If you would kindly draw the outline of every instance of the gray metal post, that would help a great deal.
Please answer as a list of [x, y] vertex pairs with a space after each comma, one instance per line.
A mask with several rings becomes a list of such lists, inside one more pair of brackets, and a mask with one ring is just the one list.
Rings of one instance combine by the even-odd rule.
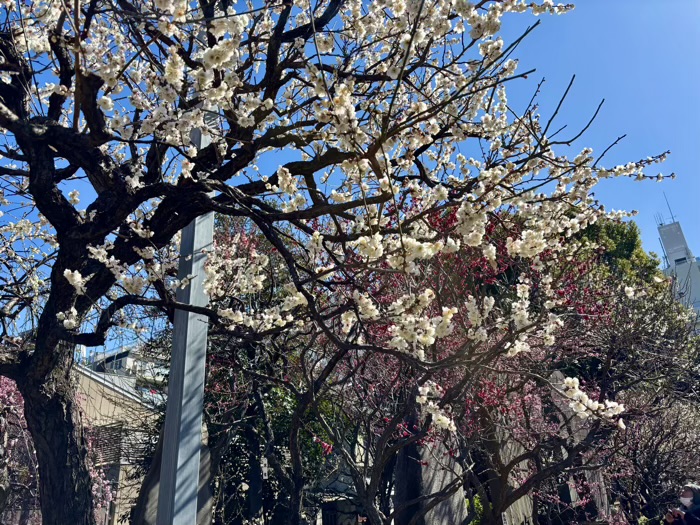
[[[157, 525], [196, 525], [201, 441], [201, 426], [207, 345], [208, 319], [202, 315], [176, 310], [174, 321], [173, 342], [168, 390], [158, 504]], [[178, 289], [176, 295], [178, 302], [199, 306], [207, 306], [208, 298], [203, 287], [206, 255], [203, 251], [212, 249], [214, 213], [208, 213], [197, 218], [182, 230], [178, 276], [181, 280], [190, 275], [194, 276], [185, 289]], [[199, 148], [205, 147], [210, 141], [198, 129], [192, 132], [193, 143]]]

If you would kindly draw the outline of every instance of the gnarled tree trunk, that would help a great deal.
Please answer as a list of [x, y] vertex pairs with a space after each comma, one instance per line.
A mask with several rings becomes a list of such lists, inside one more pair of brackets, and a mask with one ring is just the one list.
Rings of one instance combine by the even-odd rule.
[[92, 482], [87, 461], [87, 446], [79, 410], [70, 381], [70, 361], [66, 361], [56, 368], [44, 383], [25, 380], [18, 381], [18, 386], [24, 399], [25, 418], [34, 443], [38, 464], [40, 497], [43, 525], [96, 525], [95, 508], [92, 496]]

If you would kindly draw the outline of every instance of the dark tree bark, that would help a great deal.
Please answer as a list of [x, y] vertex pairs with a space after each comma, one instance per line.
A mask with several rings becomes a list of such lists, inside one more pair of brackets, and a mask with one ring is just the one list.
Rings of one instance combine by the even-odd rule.
[[260, 455], [261, 446], [259, 437], [257, 433], [251, 426], [247, 426], [245, 430], [245, 437], [249, 445], [248, 464], [250, 485], [248, 491], [248, 519], [254, 523], [262, 516], [263, 508], [263, 482]]
[[87, 462], [87, 445], [80, 413], [70, 381], [70, 362], [65, 362], [54, 370], [49, 381], [40, 385], [32, 381], [19, 381], [18, 386], [24, 399], [24, 412], [28, 427], [33, 439], [37, 458], [40, 482], [39, 487], [43, 525], [95, 525], [95, 508], [92, 496], [92, 483]]
[[466, 499], [462, 485], [461, 467], [447, 455], [447, 449], [444, 444], [436, 442], [428, 447], [413, 443], [401, 449], [398, 453], [396, 461], [394, 502], [397, 510], [394, 522], [397, 525], [461, 525], [467, 517]]
[[[410, 505], [406, 503], [420, 497], [422, 492], [421, 473], [420, 456], [417, 444], [412, 444], [401, 449], [396, 460], [394, 504], [397, 509], [395, 520], [396, 525], [408, 525], [420, 510], [420, 505], [417, 503]], [[415, 524], [418, 525], [425, 525], [422, 519]]]

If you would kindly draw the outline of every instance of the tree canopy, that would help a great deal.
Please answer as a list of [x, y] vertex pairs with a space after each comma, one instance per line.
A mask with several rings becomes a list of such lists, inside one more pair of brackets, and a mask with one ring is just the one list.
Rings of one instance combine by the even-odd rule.
[[[0, 23], [0, 180], [3, 207], [0, 374], [16, 380], [37, 455], [44, 524], [95, 523], [83, 432], [69, 379], [75, 345], [100, 346], [120, 331], [138, 334], [146, 328], [143, 311], [158, 309], [171, 318], [175, 309], [194, 311], [208, 316], [214, 337], [227, 336], [241, 352], [233, 364], [248, 375], [282, 384], [296, 399], [289, 435], [292, 461], [286, 476], [293, 517], [301, 516], [304, 482], [299, 435], [309, 413], [330, 437], [335, 428], [320, 405], [320, 396], [366, 372], [353, 405], [341, 405], [334, 422], [362, 420], [376, 461], [363, 467], [353, 459], [348, 442], [334, 444], [347, 460], [358, 497], [373, 525], [388, 521], [391, 513], [378, 496], [391, 453], [437, 434], [454, 435], [460, 423], [454, 403], [496, 364], [541, 352], [558, 354], [558, 329], [582, 307], [570, 298], [576, 279], [587, 272], [576, 257], [612, 232], [586, 239], [578, 234], [608, 216], [590, 194], [598, 180], [613, 177], [647, 178], [643, 171], [666, 154], [607, 168], [589, 147], [568, 152], [588, 126], [567, 136], [556, 122], [557, 112], [543, 118], [534, 97], [524, 109], [510, 107], [505, 87], [533, 73], [519, 70], [515, 53], [523, 35], [508, 43], [498, 36], [503, 15], [563, 14], [572, 7], [551, 2], [437, 0], [383, 1], [341, 0], [254, 2], [163, 0], [79, 0], [72, 2], [3, 2]], [[189, 282], [176, 279], [178, 231], [197, 217], [209, 212], [240, 221], [242, 231], [210, 252], [207, 279], [210, 307], [194, 307], [176, 302], [174, 291]], [[593, 394], [572, 378], [566, 384], [576, 413], [612, 430], [621, 423], [622, 403]], [[421, 430], [397, 442], [397, 429], [410, 421]], [[206, 134], [212, 143], [198, 151], [192, 140], [194, 134]], [[390, 399], [395, 405], [383, 427], [376, 419]], [[354, 411], [374, 397], [376, 411]], [[264, 343], [268, 355], [262, 364], [254, 350]], [[619, 250], [626, 242], [624, 234], [613, 238]], [[294, 364], [300, 376], [281, 373]]]

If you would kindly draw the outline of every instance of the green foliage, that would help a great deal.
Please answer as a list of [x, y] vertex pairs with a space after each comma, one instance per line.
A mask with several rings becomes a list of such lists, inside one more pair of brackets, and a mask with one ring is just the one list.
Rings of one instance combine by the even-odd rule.
[[[298, 400], [286, 389], [274, 386], [264, 397], [266, 410], [276, 438], [275, 446], [283, 450], [288, 444], [289, 433], [292, 427], [292, 416], [298, 405]], [[304, 418], [305, 422], [300, 437], [300, 444], [304, 461], [304, 474], [307, 481], [316, 480], [322, 476], [325, 460], [322, 447], [314, 438], [327, 442], [331, 441], [313, 413]], [[320, 407], [321, 412], [324, 407]]]
[[[468, 513], [472, 511], [475, 512], [476, 516], [468, 522], [471, 525], [481, 525], [484, 512], [483, 503], [478, 495], [474, 495], [471, 499], [466, 499], [466, 504]], [[471, 506], [473, 502], [473, 510]]]
[[635, 222], [621, 222], [606, 220], [589, 226], [583, 233], [583, 237], [599, 245], [604, 250], [601, 259], [607, 269], [614, 275], [619, 275], [624, 281], [651, 283], [654, 277], [660, 274], [659, 267], [660, 262], [657, 255], [643, 250], [639, 229]]

